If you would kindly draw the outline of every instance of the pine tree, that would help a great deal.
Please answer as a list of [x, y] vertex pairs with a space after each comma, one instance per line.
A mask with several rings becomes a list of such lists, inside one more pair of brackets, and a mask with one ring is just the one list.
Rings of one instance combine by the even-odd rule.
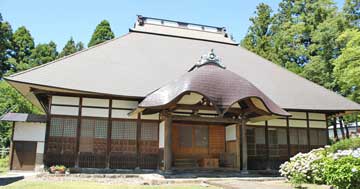
[[2, 18], [2, 16], [0, 13], [0, 80], [1, 80], [4, 74], [10, 69], [10, 65], [7, 61], [10, 55], [10, 51], [12, 47], [11, 40], [13, 35], [11, 26], [8, 22], [4, 22]]
[[88, 47], [90, 47], [98, 44], [103, 42], [114, 38], [115, 37], [113, 32], [112, 31], [109, 22], [106, 20], [102, 20], [100, 24], [98, 24], [93, 34], [89, 43], [88, 42]]
[[38, 44], [33, 50], [31, 56], [31, 67], [47, 63], [56, 59], [58, 55], [58, 53], [56, 49], [56, 44], [52, 41], [51, 41], [47, 44]]
[[59, 55], [59, 57], [62, 57], [67, 56], [76, 52], [77, 52], [77, 48], [76, 47], [75, 42], [72, 37], [67, 41], [67, 42]]
[[13, 52], [12, 56], [14, 59], [14, 61], [12, 61], [12, 65], [15, 72], [23, 70], [30, 68], [30, 59], [31, 53], [34, 48], [34, 41], [29, 31], [23, 26], [21, 26], [14, 32], [12, 40]]
[[349, 21], [355, 26], [360, 28], [360, 0], [345, 0], [344, 6], [343, 7], [343, 11], [345, 15], [347, 20]]

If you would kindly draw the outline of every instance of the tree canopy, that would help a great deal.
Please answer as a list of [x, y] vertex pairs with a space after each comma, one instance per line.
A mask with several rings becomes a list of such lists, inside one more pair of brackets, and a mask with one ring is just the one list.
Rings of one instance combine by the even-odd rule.
[[92, 36], [90, 42], [89, 40], [88, 47], [90, 47], [96, 45], [103, 42], [114, 38], [115, 36], [111, 29], [110, 24], [107, 20], [104, 20], [99, 23], [101, 24], [98, 24]]

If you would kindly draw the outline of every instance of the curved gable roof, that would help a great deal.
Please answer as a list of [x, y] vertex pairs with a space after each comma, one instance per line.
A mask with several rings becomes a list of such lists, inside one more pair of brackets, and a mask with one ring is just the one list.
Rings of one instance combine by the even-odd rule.
[[[213, 48], [226, 64], [227, 69], [240, 75], [252, 83], [283, 109], [320, 110], [332, 110], [336, 111], [351, 110], [360, 110], [360, 105], [303, 78], [240, 47], [233, 45], [201, 40], [137, 32], [133, 31], [123, 36], [50, 63], [11, 76], [6, 78], [14, 87], [16, 83], [36, 85], [92, 93], [108, 94], [112, 95], [143, 98], [150, 92], [179, 77], [198, 60], [199, 55], [204, 54]], [[26, 96], [30, 92], [23, 87], [20, 91]]]

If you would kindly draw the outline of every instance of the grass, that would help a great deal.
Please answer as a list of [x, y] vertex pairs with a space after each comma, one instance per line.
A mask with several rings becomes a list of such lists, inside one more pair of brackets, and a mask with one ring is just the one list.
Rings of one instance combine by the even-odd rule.
[[0, 158], [0, 175], [3, 174], [4, 174], [8, 171], [9, 167], [9, 156], [8, 156], [4, 158]]
[[169, 188], [174, 189], [206, 189], [204, 188], [211, 189], [220, 189], [215, 187], [209, 186], [209, 187], [197, 185], [159, 185], [155, 186], [143, 185], [127, 185], [111, 184], [113, 185], [108, 184], [104, 184], [92, 182], [76, 181], [72, 182], [72, 181], [65, 182], [35, 181], [26, 181], [22, 180], [24, 181], [19, 181], [3, 187], [5, 189], [45, 189], [49, 188], [54, 189], [106, 189], [165, 189]]
[[358, 138], [353, 138], [342, 140], [339, 141], [331, 145], [329, 149], [327, 150], [330, 152], [336, 152], [338, 150], [343, 150], [359, 148], [360, 146], [360, 137], [356, 137]]

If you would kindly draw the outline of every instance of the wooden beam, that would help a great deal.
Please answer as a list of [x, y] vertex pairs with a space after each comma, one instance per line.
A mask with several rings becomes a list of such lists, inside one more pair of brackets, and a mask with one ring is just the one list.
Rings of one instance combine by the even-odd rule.
[[219, 117], [206, 117], [192, 116], [188, 116], [172, 115], [172, 120], [179, 121], [187, 121], [200, 122], [204, 122], [221, 123], [228, 123], [230, 124], [238, 123], [242, 122], [238, 119], [227, 118]]
[[266, 169], [268, 170], [272, 169], [270, 167], [270, 152], [269, 143], [268, 128], [268, 121], [265, 121], [265, 140], [266, 156]]
[[286, 124], [287, 140], [287, 151], [288, 159], [290, 159], [291, 155], [291, 150], [290, 135], [290, 130], [289, 117], [286, 117]]
[[112, 125], [112, 99], [109, 99], [109, 105], [108, 120], [107, 137], [107, 146], [106, 153], [107, 151], [106, 156], [107, 154], [106, 163], [106, 168], [110, 168], [110, 157], [111, 147], [111, 143], [112, 139], [111, 141]]
[[172, 129], [172, 117], [173, 116], [170, 115], [166, 116], [164, 122], [165, 120], [165, 126], [164, 124], [165, 129], [164, 140], [165, 138], [164, 147], [164, 167], [165, 171], [170, 171], [170, 170], [172, 166]]
[[311, 150], [311, 146], [310, 139], [311, 141], [310, 136], [310, 125], [309, 118], [309, 114], [310, 113], [306, 112], [306, 117], [307, 129], [306, 127], [307, 135], [307, 142], [308, 150], [309, 152]]
[[248, 174], [248, 160], [247, 143], [246, 124], [247, 120], [246, 119], [242, 119], [241, 122], [241, 134], [242, 142], [241, 140], [242, 158], [242, 168], [241, 173], [244, 174]]
[[81, 124], [82, 108], [82, 103], [83, 99], [84, 98], [80, 97], [79, 104], [78, 116], [77, 133], [76, 138], [77, 136], [76, 141], [76, 158], [75, 167], [79, 167], [79, 149], [80, 145], [81, 129]]
[[239, 123], [235, 125], [236, 129], [236, 169], [237, 167], [240, 171], [241, 165], [241, 130], [240, 132], [241, 128], [240, 128], [241, 126]]
[[140, 150], [141, 134], [141, 113], [138, 113], [137, 116], [137, 123], [136, 134], [137, 132], [136, 137], [136, 157], [137, 167], [140, 168]]
[[13, 139], [14, 137], [15, 121], [13, 121], [11, 134], [10, 149], [10, 154], [9, 169], [12, 170], [13, 168], [13, 161], [14, 147], [14, 143]]

